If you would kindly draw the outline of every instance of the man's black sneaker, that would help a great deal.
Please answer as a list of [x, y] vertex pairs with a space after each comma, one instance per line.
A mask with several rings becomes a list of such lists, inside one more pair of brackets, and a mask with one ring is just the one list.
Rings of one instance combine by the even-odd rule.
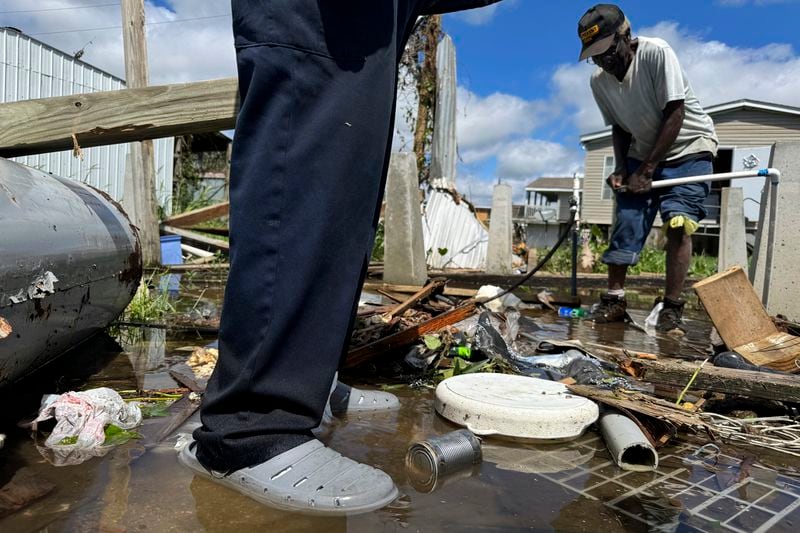
[[676, 300], [666, 297], [663, 300], [663, 307], [659, 314], [656, 329], [657, 331], [669, 333], [668, 332], [685, 334], [685, 330], [683, 327], [682, 317], [685, 300]]
[[613, 295], [601, 295], [600, 303], [596, 304], [591, 314], [591, 319], [596, 323], [604, 323], [621, 322], [625, 321], [626, 315], [627, 302], [625, 298]]

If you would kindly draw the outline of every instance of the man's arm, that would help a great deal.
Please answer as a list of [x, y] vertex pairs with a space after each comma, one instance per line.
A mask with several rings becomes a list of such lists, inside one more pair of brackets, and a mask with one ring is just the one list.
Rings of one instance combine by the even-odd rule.
[[438, 14], [482, 7], [499, 2], [501, 0], [427, 0], [424, 6], [421, 10], [421, 14], [425, 15]]
[[615, 168], [612, 174], [608, 176], [606, 180], [609, 186], [613, 189], [617, 189], [623, 185], [627, 177], [627, 168], [626, 161], [632, 139], [632, 135], [616, 124], [612, 124], [612, 140], [615, 162]]
[[662, 119], [655, 143], [650, 153], [635, 172], [628, 179], [627, 187], [630, 192], [646, 192], [650, 190], [652, 182], [652, 177], [658, 165], [663, 159], [675, 141], [683, 124], [685, 113], [685, 105], [684, 100], [675, 100], [667, 103], [662, 113]]

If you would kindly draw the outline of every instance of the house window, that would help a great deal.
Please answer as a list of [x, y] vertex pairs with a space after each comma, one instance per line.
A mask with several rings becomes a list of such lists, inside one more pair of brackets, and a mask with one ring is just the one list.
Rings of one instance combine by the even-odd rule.
[[605, 156], [604, 163], [602, 178], [601, 178], [603, 183], [602, 187], [601, 198], [604, 200], [609, 200], [613, 199], [614, 194], [612, 189], [607, 185], [606, 178], [614, 171], [615, 165], [615, 161], [614, 156]]

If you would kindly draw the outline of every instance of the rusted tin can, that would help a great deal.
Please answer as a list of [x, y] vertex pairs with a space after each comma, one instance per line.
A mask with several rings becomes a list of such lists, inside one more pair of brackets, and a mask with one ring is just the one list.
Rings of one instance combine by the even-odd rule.
[[482, 460], [481, 441], [468, 430], [459, 430], [437, 437], [433, 437], [414, 444], [408, 450], [405, 462], [406, 470], [409, 480], [416, 490], [427, 493], [441, 487], [445, 481], [471, 476], [475, 472], [475, 468]]

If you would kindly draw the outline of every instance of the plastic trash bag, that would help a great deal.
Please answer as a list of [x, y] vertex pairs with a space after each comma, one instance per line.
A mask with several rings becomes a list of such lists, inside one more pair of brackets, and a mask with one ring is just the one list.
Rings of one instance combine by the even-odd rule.
[[474, 329], [473, 348], [479, 350], [490, 359], [497, 360], [506, 364], [517, 374], [535, 377], [557, 381], [564, 376], [527, 362], [525, 358], [510, 349], [503, 337], [493, 325], [489, 312], [482, 312]]
[[741, 370], [745, 370], [779, 374], [785, 374], [787, 373], [765, 367], [753, 364], [743, 358], [739, 353], [732, 351], [726, 351], [718, 354], [714, 357], [713, 362], [714, 366]]
[[75, 464], [97, 454], [87, 453], [79, 453], [73, 458], [69, 457], [72, 452], [87, 452], [101, 448], [105, 440], [105, 428], [109, 423], [127, 431], [141, 424], [143, 414], [136, 403], [126, 403], [116, 391], [108, 388], [98, 388], [92, 390], [45, 396], [38, 415], [30, 426], [35, 431], [39, 422], [55, 418], [57, 424], [45, 442], [45, 447], [58, 452], [55, 456], [60, 457], [56, 464]]
[[[510, 293], [500, 298], [487, 302], [485, 306], [492, 311], [500, 313], [505, 309], [510, 307], [511, 308], [518, 309], [526, 307], [523, 303], [521, 299]], [[475, 296], [479, 300], [483, 298], [492, 298], [503, 292], [503, 289], [499, 287], [491, 285], [485, 285], [480, 287]]]

